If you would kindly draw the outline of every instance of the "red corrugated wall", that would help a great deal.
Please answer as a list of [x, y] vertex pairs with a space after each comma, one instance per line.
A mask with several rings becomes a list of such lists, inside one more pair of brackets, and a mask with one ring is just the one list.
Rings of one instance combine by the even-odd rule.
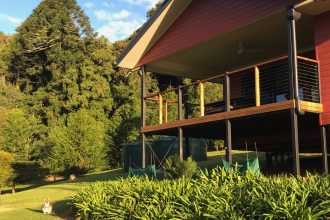
[[152, 61], [188, 47], [234, 29], [279, 10], [283, 9], [287, 6], [299, 2], [298, 0], [270, 0], [272, 1], [262, 0], [194, 0], [159, 40], [147, 53], [140, 61], [137, 66], [148, 63]]
[[324, 111], [320, 116], [320, 124], [323, 125], [330, 124], [330, 12], [326, 12], [326, 13], [316, 16], [314, 25], [315, 29], [315, 34], [316, 52], [317, 58], [320, 62], [320, 72], [321, 90], [321, 94]]

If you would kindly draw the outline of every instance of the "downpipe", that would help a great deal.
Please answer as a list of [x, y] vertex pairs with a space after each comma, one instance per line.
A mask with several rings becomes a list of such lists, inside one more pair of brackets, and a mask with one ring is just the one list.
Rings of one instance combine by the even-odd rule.
[[302, 14], [298, 12], [292, 7], [288, 7], [288, 22], [287, 20], [288, 26], [287, 24], [288, 32], [288, 37], [289, 59], [289, 66], [291, 77], [291, 87], [293, 86], [293, 90], [291, 94], [292, 94], [295, 101], [295, 112], [299, 115], [303, 115], [306, 113], [305, 112], [301, 110], [301, 101], [299, 97], [299, 80], [298, 73], [297, 52], [296, 31], [296, 24], [295, 26], [296, 21], [300, 19], [301, 15]]

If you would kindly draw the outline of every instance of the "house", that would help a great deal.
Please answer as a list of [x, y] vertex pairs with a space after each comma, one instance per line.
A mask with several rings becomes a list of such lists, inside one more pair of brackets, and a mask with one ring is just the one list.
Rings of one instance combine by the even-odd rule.
[[[183, 138], [190, 137], [221, 139], [225, 140], [227, 162], [232, 162], [231, 150], [245, 148], [244, 143], [258, 143], [258, 150], [268, 152], [289, 152], [292, 156], [292, 165], [295, 176], [300, 174], [300, 154], [305, 152], [321, 154], [324, 172], [328, 173], [327, 143], [328, 127], [330, 118], [330, 0], [278, 0], [274, 1], [250, 0], [165, 0], [157, 12], [143, 27], [127, 48], [116, 60], [116, 65], [134, 70], [139, 69], [141, 74], [142, 158], [142, 165], [146, 166], [146, 137], [155, 134], [178, 136], [180, 147], [180, 157], [183, 158]], [[146, 71], [194, 79], [196, 83], [146, 96]], [[196, 117], [184, 117], [183, 110], [189, 105], [183, 101], [182, 94], [187, 87], [196, 87], [199, 94], [198, 103], [194, 105], [200, 114]], [[168, 103], [162, 98], [168, 92], [176, 92], [177, 120], [171, 121], [163, 120], [166, 113]], [[150, 100], [159, 101], [159, 124], [146, 125], [146, 103]], [[208, 82], [223, 84], [223, 92], [215, 102], [206, 103], [204, 97], [207, 92], [205, 88]]]

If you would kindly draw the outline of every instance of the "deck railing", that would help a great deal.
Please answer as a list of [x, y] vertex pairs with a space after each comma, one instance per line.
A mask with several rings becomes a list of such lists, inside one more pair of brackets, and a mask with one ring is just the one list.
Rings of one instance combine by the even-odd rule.
[[[158, 124], [165, 123], [186, 118], [200, 117], [225, 111], [225, 104], [223, 86], [224, 78], [225, 74], [221, 74], [185, 85], [148, 95], [143, 98], [147, 101], [147, 125], [159, 123]], [[294, 99], [290, 95], [290, 81], [289, 66], [287, 57], [282, 57], [277, 59], [229, 72], [230, 104], [230, 111], [273, 103]], [[319, 75], [319, 65], [318, 61], [304, 57], [298, 56], [298, 72], [299, 96], [301, 100], [311, 102], [320, 103]], [[156, 123], [155, 117], [159, 118]]]

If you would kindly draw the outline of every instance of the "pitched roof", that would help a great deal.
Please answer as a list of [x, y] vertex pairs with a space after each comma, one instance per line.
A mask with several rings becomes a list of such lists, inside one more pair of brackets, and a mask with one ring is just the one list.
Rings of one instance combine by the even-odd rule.
[[128, 46], [120, 55], [116, 60], [115, 63], [117, 66], [126, 68], [133, 69], [138, 62], [142, 57], [151, 47], [162, 35], [171, 25], [176, 19], [185, 9], [191, 2], [192, 0], [177, 1], [175, 0], [164, 0], [161, 5], [152, 17], [144, 24], [135, 37]]

